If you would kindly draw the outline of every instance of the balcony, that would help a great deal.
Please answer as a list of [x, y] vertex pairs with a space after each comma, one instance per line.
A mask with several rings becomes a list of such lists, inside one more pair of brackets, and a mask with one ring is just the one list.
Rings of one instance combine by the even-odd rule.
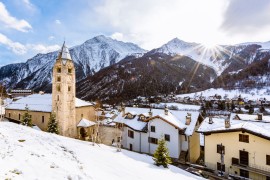
[[270, 168], [269, 168], [265, 166], [261, 166], [254, 164], [250, 164], [250, 162], [247, 166], [247, 164], [243, 164], [239, 163], [239, 159], [233, 157], [232, 160], [232, 166], [237, 167], [240, 169], [246, 170], [254, 173], [260, 174], [266, 176], [270, 176]]

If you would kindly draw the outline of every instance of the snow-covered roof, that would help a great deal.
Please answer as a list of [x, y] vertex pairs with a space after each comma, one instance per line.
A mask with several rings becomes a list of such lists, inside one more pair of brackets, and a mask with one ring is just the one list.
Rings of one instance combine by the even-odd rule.
[[78, 107], [91, 106], [93, 106], [93, 104], [89, 102], [82, 100], [78, 98], [76, 98], [75, 101], [75, 106]]
[[[152, 120], [156, 118], [160, 118], [164, 120], [168, 123], [180, 129], [185, 129], [185, 134], [189, 136], [193, 134], [200, 112], [194, 111], [188, 112], [190, 111], [179, 111], [169, 110], [168, 115], [165, 115], [163, 109], [152, 109], [152, 118], [148, 118]], [[135, 118], [131, 119], [127, 119], [124, 117], [122, 117], [122, 113], [120, 113], [115, 119], [114, 121], [119, 123], [123, 123], [129, 127], [135, 130], [139, 131], [143, 131], [147, 124], [147, 122], [145, 122], [149, 119], [145, 119], [144, 121], [139, 120], [139, 117], [136, 116]], [[148, 113], [150, 109], [146, 108], [138, 108], [126, 107], [125, 110], [126, 113], [131, 112], [135, 112], [139, 115]], [[186, 117], [187, 113], [191, 113], [191, 121], [189, 125], [186, 125]]]
[[[224, 122], [226, 117], [221, 117], [223, 116], [218, 117], [214, 117], [212, 118], [213, 122], [212, 124], [209, 124], [209, 117], [205, 118], [205, 119], [197, 131], [203, 133], [208, 133], [238, 131], [245, 131], [261, 136], [268, 138], [270, 138], [270, 121], [266, 120], [254, 120], [254, 115], [244, 115], [236, 114], [232, 113], [230, 117], [230, 127], [226, 128], [225, 127], [225, 122]], [[240, 120], [235, 117], [239, 116], [245, 119], [240, 119]], [[266, 119], [270, 117], [262, 116]]]
[[96, 123], [91, 121], [84, 118], [82, 118], [78, 124], [77, 127], [89, 127], [95, 125]]
[[[23, 110], [25, 110], [26, 105], [27, 105], [30, 111], [53, 112], [52, 111], [52, 94], [33, 94], [25, 97], [23, 97], [16, 101], [14, 101], [8, 105], [7, 105], [6, 109]], [[75, 107], [92, 106], [93, 104], [82, 100], [77, 98], [75, 100]]]

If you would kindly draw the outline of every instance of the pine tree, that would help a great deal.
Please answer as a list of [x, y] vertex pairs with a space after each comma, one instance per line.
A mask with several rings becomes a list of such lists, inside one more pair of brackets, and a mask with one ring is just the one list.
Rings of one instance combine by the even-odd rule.
[[51, 113], [50, 118], [47, 129], [47, 132], [58, 134], [59, 133], [58, 128], [58, 124], [56, 120], [56, 117], [54, 113]]
[[162, 165], [163, 165], [164, 168], [168, 168], [168, 164], [172, 163], [171, 162], [171, 157], [170, 159], [168, 148], [166, 147], [166, 143], [164, 137], [162, 137], [158, 142], [158, 146], [153, 156], [154, 156], [153, 159], [155, 161], [155, 165], [159, 166]]
[[23, 116], [22, 122], [22, 126], [23, 125], [27, 126], [32, 127], [32, 122], [31, 117], [29, 113], [29, 109], [27, 105], [25, 107], [25, 111], [26, 111]]

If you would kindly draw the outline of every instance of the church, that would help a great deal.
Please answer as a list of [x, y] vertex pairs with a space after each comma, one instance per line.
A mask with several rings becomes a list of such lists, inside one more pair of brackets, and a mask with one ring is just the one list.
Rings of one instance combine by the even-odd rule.
[[29, 113], [31, 117], [33, 125], [35, 125], [42, 130], [46, 132], [49, 121], [51, 113], [54, 113], [58, 122], [59, 134], [65, 136], [75, 138], [80, 138], [80, 132], [86, 133], [90, 130], [89, 127], [94, 125], [95, 119], [95, 108], [93, 103], [87, 102], [80, 99], [76, 97], [76, 86], [75, 69], [74, 64], [69, 51], [64, 42], [62, 47], [55, 62], [53, 69], [52, 78], [52, 94], [43, 94], [45, 93], [34, 94], [24, 97], [17, 97], [18, 100], [14, 101], [6, 107], [5, 117], [11, 121], [17, 122], [21, 122], [24, 114], [26, 106], [29, 110]]

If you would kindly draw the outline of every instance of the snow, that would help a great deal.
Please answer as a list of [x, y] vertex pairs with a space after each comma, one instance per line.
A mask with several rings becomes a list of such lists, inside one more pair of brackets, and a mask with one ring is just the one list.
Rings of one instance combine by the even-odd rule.
[[187, 110], [185, 111], [192, 110], [197, 110], [199, 111], [201, 107], [197, 105], [184, 104], [178, 103], [161, 103], [157, 104], [152, 104], [150, 105], [156, 108], [164, 108], [166, 104], [170, 110], [170, 107], [174, 106], [178, 108], [178, 110]]
[[[215, 132], [231, 130], [242, 130], [242, 129], [257, 133], [270, 138], [270, 120], [269, 122], [270, 117], [268, 116], [263, 116], [263, 120], [256, 120], [256, 118], [252, 115], [248, 115], [236, 114], [232, 113], [230, 117], [230, 125], [232, 125], [228, 128], [225, 128], [225, 122], [224, 122], [226, 117], [214, 117], [212, 118], [213, 122], [212, 124], [209, 124], [209, 117], [205, 118], [205, 119], [199, 128], [198, 131], [203, 133], [208, 132]], [[235, 120], [236, 115], [241, 118], [240, 120], [236, 119]]]
[[93, 126], [97, 123], [88, 120], [84, 118], [82, 118], [78, 124], [77, 127], [88, 127]]
[[141, 154], [124, 150], [117, 152], [115, 148], [103, 145], [93, 146], [91, 142], [82, 141], [35, 130], [31, 128], [7, 122], [0, 122], [0, 155], [1, 159], [0, 164], [1, 169], [0, 174], [0, 179], [55, 179], [59, 180], [66, 179], [93, 179], [97, 180], [112, 179], [126, 180], [127, 179], [158, 179], [162, 178], [171, 179], [202, 179], [181, 169], [171, 165], [167, 169], [153, 165], [153, 161], [151, 156]]
[[75, 106], [78, 107], [89, 106], [93, 106], [93, 103], [88, 102], [80, 99], [78, 98], [76, 98], [75, 101]]
[[[34, 94], [24, 97], [21, 98], [16, 101], [14, 101], [8, 105], [7, 105], [6, 109], [10, 109], [25, 110], [26, 105], [28, 106], [30, 111], [53, 112], [52, 111], [52, 94]], [[93, 104], [82, 100], [77, 98], [75, 100], [75, 106], [78, 107], [88, 106], [92, 106]]]
[[201, 95], [207, 98], [208, 97], [212, 96], [219, 95], [223, 98], [226, 94], [228, 99], [229, 97], [230, 99], [238, 97], [241, 95], [241, 98], [252, 100], [258, 100], [261, 98], [265, 98], [268, 100], [270, 100], [270, 96], [269, 92], [270, 88], [268, 87], [260, 89], [253, 88], [255, 89], [248, 89], [248, 91], [244, 92], [240, 90], [236, 89], [232, 90], [225, 90], [221, 88], [215, 89], [213, 88], [198, 92], [194, 93], [186, 94], [181, 94], [176, 96], [179, 97], [183, 98], [187, 96], [192, 97], [193, 97], [196, 95]]
[[[152, 117], [160, 117], [164, 119], [168, 122], [172, 124], [176, 127], [180, 129], [185, 129], [185, 134], [189, 136], [193, 134], [200, 112], [192, 110], [190, 111], [179, 111], [169, 110], [168, 115], [165, 115], [163, 109], [152, 109]], [[131, 128], [138, 131], [141, 131], [146, 127], [147, 123], [143, 121], [139, 120], [139, 116], [136, 116], [132, 119], [126, 119], [125, 116], [123, 118], [121, 113], [115, 119], [114, 121], [119, 123], [123, 123], [130, 127]], [[148, 114], [149, 110], [150, 109], [144, 108], [138, 108], [126, 107], [125, 110], [126, 114], [129, 112], [137, 112], [135, 113], [139, 115], [142, 114]], [[187, 113], [191, 113], [191, 120], [190, 125], [186, 125], [185, 126]]]

